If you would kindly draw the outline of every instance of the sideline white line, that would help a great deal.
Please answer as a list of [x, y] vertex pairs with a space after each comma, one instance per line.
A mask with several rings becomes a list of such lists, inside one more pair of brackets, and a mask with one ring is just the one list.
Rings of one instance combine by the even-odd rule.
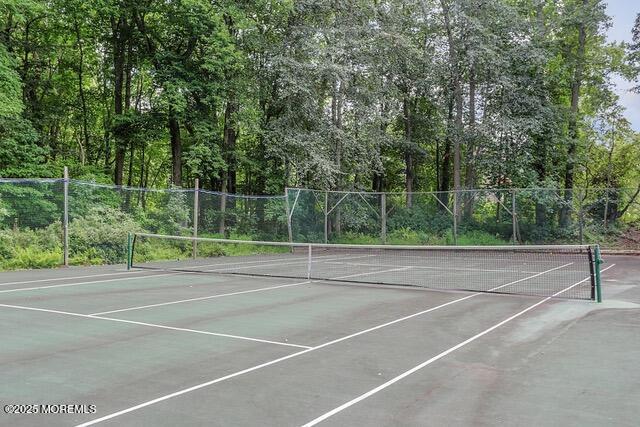
[[133, 307], [88, 314], [91, 316], [98, 316], [108, 314], [149, 308], [176, 304], [188, 302], [199, 301], [210, 299], [257, 292], [301, 285], [310, 283], [310, 281], [304, 281], [290, 284], [286, 284], [242, 291], [220, 294], [216, 294], [208, 296], [179, 300]]
[[65, 280], [84, 279], [94, 277], [102, 277], [118, 275], [133, 274], [138, 274], [146, 271], [144, 270], [138, 270], [134, 271], [127, 271], [112, 273], [95, 274], [91, 275], [75, 276], [70, 276], [54, 278], [43, 279], [23, 281], [8, 282], [0, 283], [0, 286], [4, 286], [24, 284], [46, 282], [60, 281]]
[[[496, 324], [444, 351], [416, 366], [412, 368], [371, 390], [331, 410], [303, 425], [302, 427], [311, 427], [350, 407], [371, 396], [442, 358], [461, 348], [487, 334], [533, 309], [553, 298], [590, 279], [590, 277], [588, 277], [550, 296], [545, 298]], [[612, 265], [600, 271], [601, 273], [612, 267]]]
[[267, 340], [250, 337], [227, 334], [184, 328], [175, 327], [157, 324], [141, 322], [129, 320], [89, 315], [78, 313], [24, 306], [5, 304], [0, 304], [0, 307], [4, 307], [23, 310], [44, 312], [79, 317], [84, 318], [101, 320], [138, 325], [163, 329], [186, 332], [230, 338], [265, 343], [298, 348], [310, 349], [312, 347], [301, 345]]
[[[313, 347], [239, 371], [187, 388], [165, 395], [107, 415], [78, 425], [75, 427], [84, 427], [96, 424], [163, 401], [204, 388], [217, 383], [264, 368], [298, 356], [353, 338], [406, 320], [464, 301], [482, 294], [483, 293], [474, 293], [413, 314], [384, 323]], [[529, 279], [565, 266], [560, 266], [537, 274], [533, 276], [510, 283], [492, 289], [494, 290], [525, 280]], [[564, 265], [567, 266], [573, 264], [571, 263]]]

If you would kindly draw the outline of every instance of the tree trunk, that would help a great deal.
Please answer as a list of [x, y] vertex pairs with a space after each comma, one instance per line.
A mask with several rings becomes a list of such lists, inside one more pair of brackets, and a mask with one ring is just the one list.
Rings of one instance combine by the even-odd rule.
[[[124, 79], [125, 47], [126, 43], [125, 36], [127, 25], [126, 19], [121, 15], [118, 20], [112, 19], [111, 23], [112, 29], [112, 39], [114, 72], [114, 112], [116, 121], [123, 113], [123, 87]], [[124, 165], [126, 150], [126, 143], [122, 130], [117, 125], [113, 131], [115, 142], [115, 156], [114, 181], [116, 185], [123, 185], [123, 180]]]
[[[342, 130], [342, 114], [343, 102], [342, 93], [344, 88], [342, 82], [338, 80], [334, 84], [332, 98], [331, 116], [334, 127], [338, 130]], [[343, 151], [341, 135], [339, 135], [335, 141], [335, 162], [338, 173], [336, 180], [336, 188], [340, 190], [343, 184], [342, 175], [342, 151]], [[334, 221], [330, 223], [330, 230], [332, 225], [336, 236], [341, 236], [341, 208], [339, 206], [334, 209], [335, 214]]]
[[175, 186], [182, 186], [181, 162], [182, 150], [182, 145], [179, 122], [175, 114], [173, 107], [169, 107], [169, 113], [168, 124], [171, 144], [172, 162], [172, 184]]
[[[469, 74], [469, 130], [470, 134], [467, 140], [465, 168], [465, 189], [471, 189], [475, 188], [476, 181], [475, 158], [475, 148], [476, 102], [476, 89], [475, 64], [472, 64]], [[475, 202], [474, 194], [468, 191], [465, 195], [464, 218], [468, 220], [471, 218]]]
[[[442, 161], [440, 177], [441, 179], [439, 183], [438, 190], [439, 191], [438, 196], [439, 200], [442, 205], [447, 206], [449, 201], [449, 194], [447, 193], [450, 189], [451, 171], [451, 153], [452, 143], [450, 134], [447, 132], [445, 139], [442, 156]], [[447, 122], [450, 123], [453, 119], [453, 99], [450, 97], [448, 104], [448, 117]], [[440, 209], [444, 210], [444, 206]]]
[[[560, 212], [560, 225], [565, 228], [570, 222], [570, 213], [573, 197], [573, 190], [577, 147], [578, 143], [578, 118], [580, 91], [583, 77], [583, 73], [585, 58], [586, 32], [586, 26], [584, 21], [580, 21], [578, 25], [578, 44], [576, 53], [574, 74], [571, 83], [571, 100], [568, 127], [568, 140], [567, 155], [565, 171], [565, 180], [564, 205]], [[588, 6], [588, 0], [582, 0], [582, 4], [583, 12]]]
[[88, 149], [89, 147], [89, 137], [86, 101], [83, 82], [84, 76], [84, 54], [81, 34], [78, 22], [75, 19], [74, 23], [74, 27], [79, 54], [77, 73], [79, 94], [82, 114], [82, 131], [83, 141], [82, 145]]
[[[450, 20], [450, 8], [447, 0], [440, 0], [448, 43], [449, 65], [451, 72], [451, 89], [453, 93], [455, 108], [455, 118], [453, 128], [449, 125], [448, 133], [453, 141], [453, 169], [454, 191], [460, 190], [461, 178], [461, 172], [460, 139], [462, 135], [463, 105], [463, 97], [459, 66], [458, 55], [456, 43], [453, 35], [453, 31]], [[454, 214], [459, 218], [459, 208]]]
[[237, 130], [236, 115], [238, 110], [238, 106], [234, 96], [232, 95], [228, 101], [225, 109], [223, 137], [223, 151], [225, 155], [225, 160], [227, 168], [227, 177], [226, 192], [234, 194], [236, 191], [236, 180], [237, 160], [235, 150], [236, 150]]
[[405, 145], [406, 146], [404, 158], [405, 162], [405, 181], [406, 203], [406, 208], [411, 208], [413, 204], [413, 197], [415, 174], [415, 162], [412, 144], [412, 129], [413, 131], [412, 114], [410, 101], [406, 95], [403, 100], [403, 121]]

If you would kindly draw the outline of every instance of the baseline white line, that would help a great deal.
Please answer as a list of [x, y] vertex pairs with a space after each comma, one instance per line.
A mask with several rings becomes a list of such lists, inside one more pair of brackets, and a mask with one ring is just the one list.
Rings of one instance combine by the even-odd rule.
[[[224, 267], [220, 268], [203, 270], [194, 271], [194, 273], [221, 272], [230, 271], [228, 272], [233, 272], [237, 270], [254, 268], [265, 267], [261, 265], [243, 266], [240, 264], [242, 266], [229, 268]], [[287, 266], [295, 264], [301, 264], [308, 263], [308, 258], [306, 257], [302, 259], [296, 258], [296, 261], [291, 262], [291, 260], [281, 260], [277, 262], [271, 261], [271, 264], [266, 266], [267, 268], [271, 266], [279, 266], [283, 264]], [[374, 255], [360, 255], [362, 256], [357, 256], [342, 258], [343, 259], [356, 259], [369, 257]], [[328, 260], [341, 259], [340, 257], [336, 257], [336, 255], [334, 255], [329, 258], [321, 259], [320, 262], [324, 262]], [[202, 267], [217, 266], [222, 264], [213, 264], [211, 265], [202, 265], [204, 266], [197, 265], [193, 267]], [[185, 267], [189, 269], [189, 266]]]
[[290, 284], [286, 284], [242, 291], [220, 294], [216, 294], [208, 296], [179, 300], [133, 307], [101, 312], [88, 314], [91, 316], [102, 316], [100, 315], [143, 309], [176, 304], [217, 298], [250, 293], [296, 286], [310, 283], [310, 281], [304, 281]]
[[[350, 407], [371, 396], [414, 373], [461, 348], [487, 334], [533, 309], [553, 298], [590, 279], [590, 277], [588, 277], [550, 296], [545, 298], [496, 324], [444, 351], [416, 366], [410, 369], [369, 391], [333, 409], [303, 425], [302, 427], [311, 427]], [[612, 267], [612, 265], [600, 271], [603, 272]]]
[[170, 330], [187, 332], [208, 335], [265, 343], [298, 348], [310, 349], [312, 347], [301, 345], [281, 342], [273, 341], [250, 337], [227, 334], [211, 332], [206, 331], [175, 327], [157, 324], [141, 322], [129, 320], [89, 315], [78, 313], [24, 306], [5, 304], [0, 304], [0, 307], [4, 307], [23, 310], [44, 312], [78, 317], [92, 319], [131, 324]]
[[[243, 294], [269, 290], [301, 285], [310, 283], [310, 281], [304, 281], [291, 284], [286, 284], [242, 291], [220, 294], [216, 294], [202, 297], [198, 297], [180, 300], [170, 301], [166, 302], [126, 308], [108, 311], [93, 313], [89, 315], [99, 315], [115, 313], [161, 306], [190, 302], [210, 299]], [[214, 272], [219, 270], [204, 270], [204, 272]], [[355, 276], [353, 275], [332, 279], [331, 280]], [[367, 274], [372, 274], [377, 272], [371, 272], [367, 273], [363, 273], [362, 275]], [[245, 268], [254, 268], [257, 266], [249, 266]], [[393, 269], [388, 271], [394, 271]]]
[[0, 290], [0, 294], [3, 293], [9, 293], [23, 291], [27, 291], [43, 289], [65, 287], [78, 286], [96, 283], [105, 283], [118, 281], [133, 280], [137, 280], [160, 277], [172, 276], [181, 274], [185, 273], [173, 272], [174, 273], [156, 274], [150, 274], [145, 276], [131, 277], [120, 278], [103, 280], [82, 282], [65, 284], [43, 286], [24, 288], [19, 288], [4, 290]]
[[118, 275], [133, 274], [138, 274], [146, 271], [144, 270], [137, 270], [135, 271], [128, 271], [113, 273], [108, 273], [88, 275], [78, 276], [68, 276], [64, 277], [43, 279], [23, 281], [8, 282], [0, 283], [0, 286], [4, 286], [34, 283], [47, 282], [67, 280], [84, 279], [94, 277], [102, 277]]
[[[297, 262], [301, 261], [306, 262], [308, 258], [307, 256], [295, 256], [290, 258], [275, 257], [270, 259], [264, 260], [249, 260], [233, 262], [224, 262], [209, 264], [194, 264], [186, 267], [200, 268], [205, 267], [218, 267], [233, 266], [238, 265], [243, 266], [246, 264], [260, 264], [269, 263], [276, 264], [288, 263], [292, 261]], [[322, 258], [339, 259], [334, 255], [323, 255], [316, 258]], [[365, 256], [353, 257], [356, 258], [361, 258], [374, 255], [367, 255]], [[233, 256], [229, 257], [233, 259]], [[211, 270], [205, 270], [208, 271], [213, 271]]]
[[[439, 309], [464, 301], [482, 294], [483, 293], [474, 293], [407, 316], [354, 333], [319, 345], [314, 347], [257, 365], [199, 384], [168, 394], [110, 414], [89, 421], [78, 425], [75, 427], [84, 427], [96, 424], [143, 408], [178, 396], [192, 392], [235, 377], [249, 373], [316, 350], [368, 333]], [[542, 272], [533, 276], [515, 281], [518, 282], [538, 276], [547, 272]], [[557, 267], [547, 271], [552, 271], [562, 267]], [[509, 285], [507, 284], [493, 290]], [[571, 265], [571, 263], [565, 265]]]
[[[501, 269], [484, 269], [462, 268], [452, 267], [454, 268], [440, 267], [436, 267], [416, 265], [417, 266], [406, 266], [407, 268], [424, 269], [434, 270], [455, 271], [489, 272], [497, 272], [516, 273], [533, 274], [538, 273], [533, 271], [507, 270]], [[355, 263], [336, 261], [326, 261], [327, 264], [349, 265], [358, 266], [370, 266], [389, 267], [393, 267], [392, 265], [382, 264], [375, 264]]]
[[[176, 271], [170, 273], [158, 274], [151, 274], [139, 277], [129, 277], [113, 279], [91, 281], [54, 285], [43, 286], [23, 288], [19, 288], [4, 290], [0, 290], [0, 293], [7, 293], [45, 289], [53, 288], [77, 286], [98, 283], [105, 283], [117, 281], [132, 280], [136, 280], [155, 277], [162, 277], [178, 275], [192, 274], [200, 274], [206, 272], [215, 272], [224, 270], [226, 269], [216, 269], [212, 270], [204, 270], [200, 272]], [[260, 262], [270, 262], [274, 265], [285, 263], [293, 264], [287, 260], [280, 260], [276, 263], [273, 259], [266, 261], [252, 261], [253, 263]], [[259, 266], [234, 267], [230, 270], [254, 268], [261, 267]], [[211, 264], [207, 265], [199, 265], [196, 267], [207, 267], [221, 265], [223, 264]], [[135, 270], [142, 272], [154, 273], [154, 270]], [[306, 257], [303, 261], [295, 261], [295, 263], [306, 262]], [[360, 258], [370, 256], [370, 255], [355, 257], [353, 258]], [[233, 262], [232, 266], [238, 264]], [[335, 255], [332, 255], [333, 259], [335, 259]]]
[[[410, 269], [412, 267], [402, 267], [398, 268], [395, 268], [386, 270], [382, 270], [369, 272], [360, 273], [342, 276], [336, 277], [324, 280], [336, 280], [345, 279], [353, 277], [357, 277], [381, 273], [385, 273]], [[319, 280], [313, 280], [316, 281], [322, 281], [322, 279], [317, 279]]]

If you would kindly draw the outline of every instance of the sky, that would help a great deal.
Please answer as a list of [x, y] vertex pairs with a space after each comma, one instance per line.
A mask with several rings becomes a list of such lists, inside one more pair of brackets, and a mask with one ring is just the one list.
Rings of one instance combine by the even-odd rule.
[[[640, 12], [640, 0], [605, 0], [607, 4], [607, 14], [612, 18], [612, 25], [608, 32], [607, 36], [610, 41], [631, 41], [631, 31], [636, 17]], [[620, 97], [621, 104], [626, 108], [625, 116], [630, 122], [634, 131], [640, 131], [640, 94], [630, 93], [628, 89], [634, 85], [618, 76], [613, 79], [616, 86], [616, 92]]]

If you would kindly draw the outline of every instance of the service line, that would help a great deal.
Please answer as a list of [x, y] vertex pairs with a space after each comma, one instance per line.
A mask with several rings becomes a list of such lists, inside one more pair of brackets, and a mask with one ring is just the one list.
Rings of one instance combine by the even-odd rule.
[[[367, 333], [435, 311], [440, 309], [475, 297], [484, 293], [474, 293], [436, 306], [405, 316], [340, 338], [285, 356], [242, 370], [189, 387], [130, 407], [78, 425], [75, 427], [83, 427], [93, 425], [150, 406], [163, 401], [189, 393], [227, 380], [264, 368], [335, 344], [342, 342]], [[503, 287], [539, 276], [546, 273], [571, 265], [573, 263], [569, 263], [562, 266], [556, 267], [516, 281], [491, 289], [496, 290]], [[373, 272], [361, 274], [373, 274]]]

